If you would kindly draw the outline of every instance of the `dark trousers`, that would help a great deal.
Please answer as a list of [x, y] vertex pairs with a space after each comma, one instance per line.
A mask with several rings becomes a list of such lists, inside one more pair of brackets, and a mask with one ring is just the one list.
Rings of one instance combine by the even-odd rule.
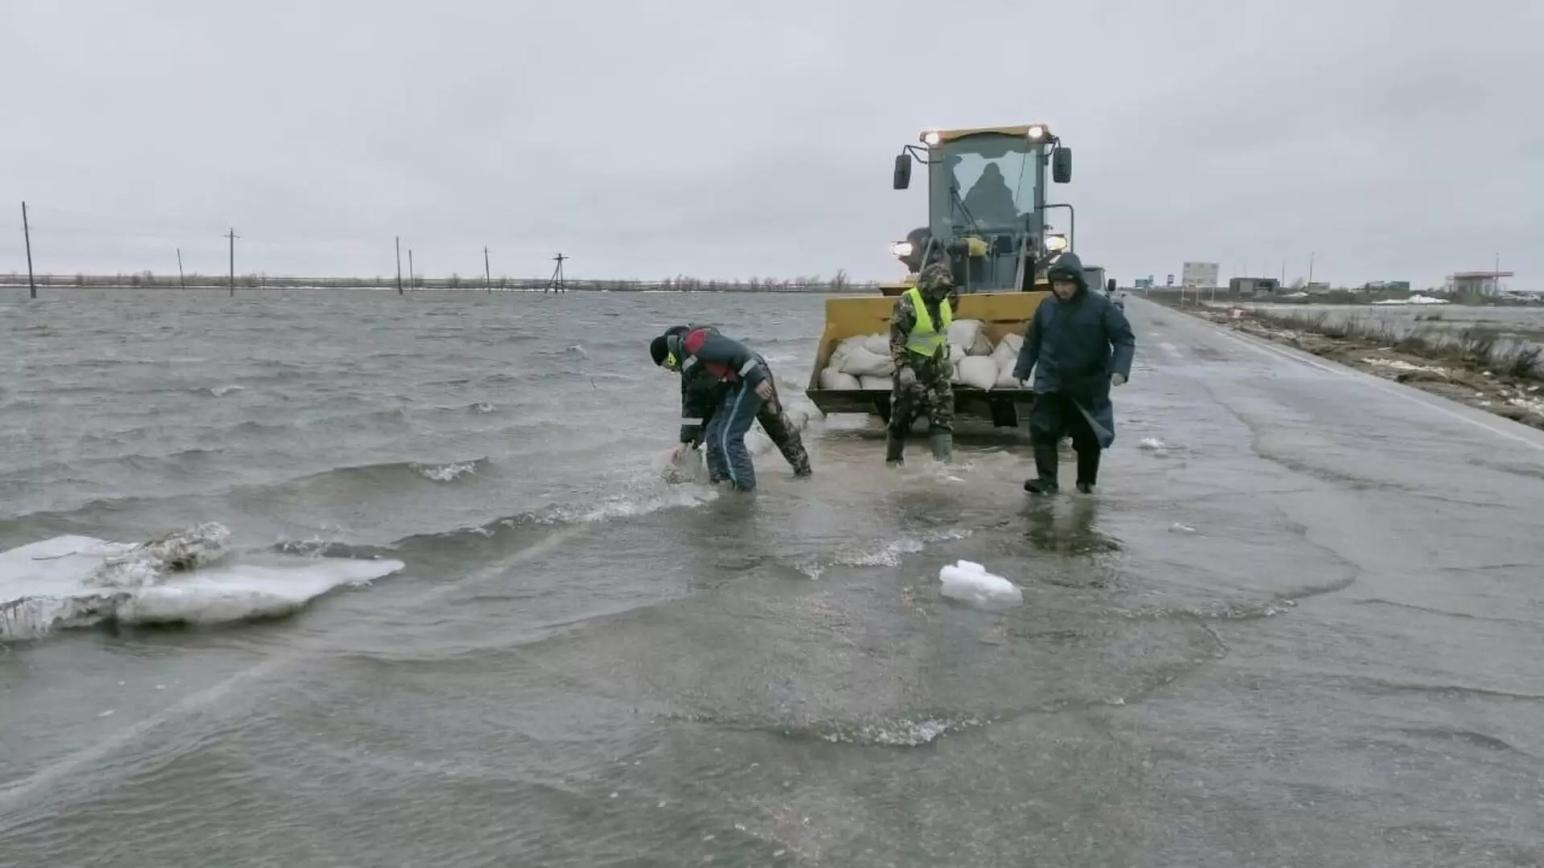
[[[811, 471], [809, 455], [802, 443], [801, 431], [794, 426], [784, 412], [775, 384], [773, 399], [762, 403], [756, 415], [757, 420], [797, 475], [808, 475]], [[711, 427], [713, 418], [722, 407], [710, 406], [706, 414], [707, 424], [704, 429], [703, 442], [707, 442], [706, 428]], [[715, 482], [729, 478], [727, 472], [714, 476]]]
[[727, 479], [738, 489], [745, 491], [753, 490], [756, 484], [754, 467], [744, 439], [762, 406], [763, 402], [754, 389], [743, 382], [738, 382], [728, 391], [721, 406], [715, 411], [706, 428], [707, 462], [711, 477], [717, 480]]
[[1101, 451], [1098, 439], [1083, 412], [1072, 398], [1060, 393], [1036, 394], [1030, 417], [1030, 434], [1035, 456], [1038, 476], [1041, 480], [1055, 482], [1057, 478], [1058, 446], [1064, 436], [1071, 435], [1077, 456], [1077, 482], [1091, 486], [1096, 484]]

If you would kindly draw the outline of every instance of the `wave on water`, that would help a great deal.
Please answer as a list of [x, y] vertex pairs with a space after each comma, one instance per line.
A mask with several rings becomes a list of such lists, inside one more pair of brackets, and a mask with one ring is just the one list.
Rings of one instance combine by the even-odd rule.
[[178, 623], [215, 624], [289, 614], [340, 585], [365, 583], [403, 569], [403, 562], [389, 559], [285, 558], [276, 556], [245, 562], [227, 549], [229, 529], [212, 521], [135, 545], [82, 536], [61, 536], [0, 552], [0, 642], [38, 639], [60, 629], [81, 628], [109, 621], [136, 624]]
[[932, 743], [947, 734], [986, 725], [988, 721], [973, 717], [943, 717], [904, 718], [862, 723], [821, 723], [784, 731], [789, 737], [817, 739], [831, 743], [886, 747], [921, 747]]
[[964, 529], [948, 529], [908, 536], [882, 543], [847, 548], [839, 551], [832, 557], [800, 565], [798, 569], [812, 579], [817, 580], [831, 567], [892, 567], [900, 564], [904, 556], [923, 552], [928, 545], [944, 542], [966, 539], [972, 535], [972, 531]]
[[437, 482], [450, 482], [466, 475], [475, 474], [478, 462], [486, 462], [486, 458], [468, 462], [455, 462], [437, 465], [413, 463], [409, 465], [414, 472], [427, 479]]

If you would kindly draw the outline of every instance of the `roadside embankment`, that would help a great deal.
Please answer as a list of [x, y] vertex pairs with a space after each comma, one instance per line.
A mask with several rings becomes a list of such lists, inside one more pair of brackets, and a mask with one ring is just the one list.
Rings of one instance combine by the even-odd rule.
[[1486, 328], [1470, 328], [1456, 334], [1418, 329], [1402, 333], [1384, 322], [1355, 319], [1306, 316], [1242, 308], [1188, 307], [1178, 309], [1244, 333], [1287, 346], [1461, 402], [1533, 427], [1544, 429], [1544, 361], [1539, 347], [1505, 340]]

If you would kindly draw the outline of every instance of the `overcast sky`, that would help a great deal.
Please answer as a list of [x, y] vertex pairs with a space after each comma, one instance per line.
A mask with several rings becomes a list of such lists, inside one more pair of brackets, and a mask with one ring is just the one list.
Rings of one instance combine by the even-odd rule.
[[39, 271], [174, 270], [179, 245], [191, 271], [223, 272], [226, 228], [237, 228], [237, 271], [279, 274], [391, 274], [396, 233], [429, 275], [480, 273], [485, 243], [497, 274], [543, 275], [561, 249], [577, 276], [786, 276], [846, 270], [863, 279], [898, 275], [886, 245], [925, 220], [921, 192], [889, 189], [892, 156], [924, 127], [1046, 122], [1075, 151], [1075, 180], [1054, 193], [1078, 207], [1078, 251], [1122, 278], [1177, 272], [1185, 259], [1220, 261], [1223, 273], [1304, 274], [1315, 250], [1315, 277], [1345, 284], [1385, 278], [1435, 284], [1448, 272], [1501, 265], [1520, 272], [1513, 285], [1544, 288], [1544, 6], [1535, 2], [902, 2], [451, 2], [169, 2], [6, 0], [0, 4], [0, 186], [17, 231], [0, 234], [0, 271], [25, 269], [18, 200], [29, 201]]

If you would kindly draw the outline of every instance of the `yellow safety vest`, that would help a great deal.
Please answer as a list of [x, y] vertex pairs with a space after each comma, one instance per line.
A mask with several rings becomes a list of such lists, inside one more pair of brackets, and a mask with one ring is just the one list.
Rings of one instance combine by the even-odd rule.
[[934, 357], [940, 349], [948, 344], [948, 329], [952, 321], [952, 313], [947, 299], [940, 301], [939, 306], [941, 328], [935, 326], [919, 289], [913, 287], [905, 293], [911, 302], [915, 313], [916, 321], [908, 337], [906, 346], [908, 351], [930, 358]]

